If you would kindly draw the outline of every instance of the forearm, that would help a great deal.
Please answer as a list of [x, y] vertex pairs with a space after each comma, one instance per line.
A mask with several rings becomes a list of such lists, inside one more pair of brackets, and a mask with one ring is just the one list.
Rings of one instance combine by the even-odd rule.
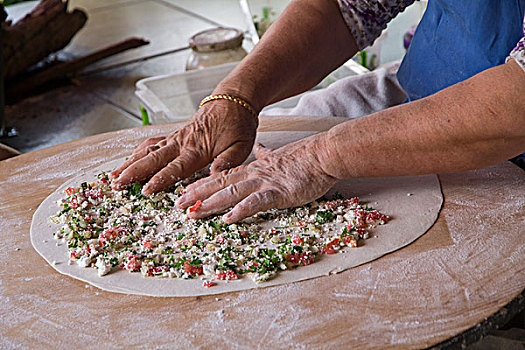
[[255, 48], [239, 65], [234, 71], [217, 86], [214, 93], [228, 93], [235, 94], [249, 101], [257, 111], [266, 105], [308, 90], [322, 80], [326, 75], [346, 61], [356, 53], [357, 47], [354, 40], [345, 24], [335, 0], [298, 0], [290, 3], [278, 20], [273, 24]]
[[327, 173], [338, 178], [369, 176], [395, 176], [444, 172], [455, 172], [484, 167], [512, 157], [525, 150], [525, 74], [515, 62], [511, 62], [485, 71], [461, 83], [457, 84], [424, 99], [393, 108], [365, 117], [356, 119], [337, 126], [322, 135], [323, 141], [323, 148], [318, 150], [321, 163]]

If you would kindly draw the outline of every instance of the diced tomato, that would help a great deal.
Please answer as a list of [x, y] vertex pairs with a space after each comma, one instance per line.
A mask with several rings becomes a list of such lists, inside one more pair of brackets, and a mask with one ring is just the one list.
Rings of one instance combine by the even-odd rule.
[[108, 182], [108, 178], [106, 173], [102, 173], [100, 179], [101, 182], [105, 184], [106, 184], [110, 183]]
[[87, 223], [88, 223], [92, 220], [92, 216], [88, 215], [86, 215], [85, 214], [84, 219], [86, 222]]
[[314, 262], [314, 258], [310, 251], [306, 252], [300, 253], [299, 262], [304, 265], [308, 265]]
[[226, 270], [228, 271], [220, 271], [214, 275], [219, 280], [237, 280], [238, 278], [234, 271], [230, 270]]
[[151, 241], [144, 241], [143, 243], [143, 247], [146, 249], [152, 249], [153, 246]]
[[202, 265], [201, 267], [194, 266], [185, 261], [184, 264], [184, 272], [189, 274], [195, 276], [203, 274], [203, 269]]
[[257, 267], [261, 265], [255, 261], [251, 260], [253, 261], [249, 261], [247, 264], [247, 267], [251, 268], [253, 267]]
[[249, 236], [249, 232], [245, 230], [239, 232], [240, 234], [243, 238], [247, 238]]
[[223, 236], [219, 235], [217, 237], [216, 235], [216, 240], [220, 245], [221, 243], [221, 245], [225, 243], [225, 238]]
[[388, 219], [389, 218], [385, 215], [376, 210], [374, 210], [366, 213], [365, 218], [365, 222], [368, 223], [372, 223], [376, 221], [382, 221], [386, 222]]
[[153, 276], [153, 275], [162, 273], [168, 270], [168, 267], [166, 266], [153, 266], [148, 269], [147, 275], [149, 276]]
[[129, 232], [126, 228], [119, 227], [117, 226], [113, 226], [104, 232], [100, 234], [99, 235], [99, 244], [102, 246], [106, 245], [109, 241], [113, 240], [120, 236]]
[[287, 254], [289, 255], [285, 255], [285, 260], [293, 264], [298, 264], [298, 254]]
[[212, 281], [204, 281], [203, 284], [204, 287], [208, 288], [216, 285], [216, 283]]
[[305, 227], [306, 225], [306, 219], [301, 219], [303, 220], [299, 220], [296, 224], [297, 227]]
[[367, 214], [365, 213], [367, 212], [361, 209], [357, 209], [359, 210], [355, 210], [355, 216], [354, 220], [355, 224], [354, 223], [355, 228], [364, 228], [366, 225], [365, 218]]
[[364, 228], [366, 225], [365, 220], [361, 217], [356, 217], [355, 220], [355, 227], [359, 229], [362, 228]]
[[157, 267], [153, 267], [155, 268], [153, 269], [155, 273], [158, 273], [163, 272], [168, 270], [168, 267], [166, 266], [155, 266]]
[[98, 239], [99, 245], [104, 246], [108, 240], [110, 236], [105, 233], [100, 233]]
[[303, 245], [303, 242], [301, 238], [298, 234], [294, 234], [296, 235], [293, 235], [291, 239], [292, 243], [296, 245], [301, 246]]
[[141, 266], [141, 263], [135, 255], [131, 254], [130, 253], [127, 257], [127, 262], [121, 265], [122, 268], [130, 272], [139, 271]]
[[96, 248], [95, 244], [89, 244], [88, 247], [90, 252], [93, 251], [97, 251], [97, 246]]
[[75, 198], [73, 198], [69, 204], [70, 207], [74, 209], [76, 209], [80, 207], [80, 204], [79, 204], [77, 199]]
[[357, 197], [353, 197], [353, 198], [346, 200], [344, 200], [344, 205], [347, 206], [353, 206], [359, 204], [359, 198]]
[[354, 248], [357, 247], [357, 240], [355, 238], [351, 237], [345, 237], [344, 241], [347, 246], [350, 247]]
[[311, 252], [307, 251], [307, 252], [298, 253], [294, 254], [289, 254], [285, 256], [285, 260], [295, 265], [300, 265], [298, 264], [307, 265], [313, 263], [314, 259], [313, 254], [312, 256]]
[[201, 207], [202, 203], [199, 199], [194, 205], [189, 208], [189, 212], [191, 213], [196, 211]]
[[335, 238], [335, 239], [328, 243], [322, 248], [321, 253], [326, 254], [332, 254], [336, 253], [336, 250], [333, 248], [340, 243], [338, 238]]
[[78, 188], [70, 187], [69, 187], [66, 189], [66, 193], [69, 197], [72, 194], [77, 192], [78, 190]]
[[329, 201], [325, 204], [327, 209], [332, 209], [337, 207], [343, 205], [343, 201], [340, 199], [337, 200]]

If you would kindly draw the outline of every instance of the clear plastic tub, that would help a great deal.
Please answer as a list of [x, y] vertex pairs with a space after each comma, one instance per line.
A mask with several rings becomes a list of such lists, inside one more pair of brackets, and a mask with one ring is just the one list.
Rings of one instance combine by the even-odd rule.
[[[135, 94], [149, 113], [150, 121], [154, 124], [187, 120], [197, 111], [200, 101], [212, 92], [217, 84], [239, 63], [234, 62], [204, 69], [143, 79], [137, 82]], [[344, 77], [369, 72], [354, 61], [350, 60], [333, 72], [314, 89], [323, 88]], [[290, 108], [296, 105], [301, 95], [298, 95], [266, 107], [265, 109], [275, 107]]]

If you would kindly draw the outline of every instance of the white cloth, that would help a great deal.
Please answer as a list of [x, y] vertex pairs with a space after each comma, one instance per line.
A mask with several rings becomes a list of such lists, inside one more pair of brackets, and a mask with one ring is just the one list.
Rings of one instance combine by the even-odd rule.
[[269, 115], [293, 115], [316, 116], [322, 117], [331, 116], [354, 118], [373, 113], [402, 103], [408, 97], [397, 81], [396, 74], [399, 63], [387, 65], [372, 72], [361, 75], [353, 76], [342, 79], [332, 84], [326, 88], [310, 92], [302, 96], [296, 107], [290, 108], [272, 108], [264, 111], [260, 114]]

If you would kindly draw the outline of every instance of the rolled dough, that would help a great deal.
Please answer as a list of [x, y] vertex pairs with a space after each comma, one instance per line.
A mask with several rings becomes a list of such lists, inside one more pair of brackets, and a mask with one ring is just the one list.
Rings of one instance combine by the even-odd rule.
[[[361, 201], [369, 202], [374, 208], [391, 217], [387, 225], [377, 226], [372, 232], [371, 238], [366, 240], [363, 245], [343, 253], [331, 255], [324, 255], [314, 264], [280, 272], [275, 278], [263, 283], [255, 283], [249, 277], [208, 288], [204, 288], [200, 279], [188, 280], [152, 278], [143, 278], [141, 274], [118, 270], [102, 277], [98, 276], [96, 270], [67, 264], [67, 248], [63, 245], [57, 246], [52, 234], [58, 227], [48, 219], [57, 212], [57, 201], [64, 196], [63, 192], [67, 187], [76, 185], [85, 181], [94, 181], [99, 172], [112, 170], [124, 160], [116, 160], [97, 167], [66, 182], [43, 201], [33, 216], [31, 227], [31, 241], [36, 251], [58, 272], [86, 282], [104, 290], [121, 293], [168, 297], [180, 297], [217, 294], [255, 288], [259, 288], [300, 281], [340, 272], [368, 262], [408, 245], [426, 232], [436, 221], [443, 202], [439, 181], [436, 175], [383, 178], [358, 178], [340, 181], [328, 193], [338, 192], [347, 198], [358, 196]], [[308, 132], [267, 132], [258, 135], [258, 140], [267, 146], [277, 148], [287, 143], [312, 135]]]

